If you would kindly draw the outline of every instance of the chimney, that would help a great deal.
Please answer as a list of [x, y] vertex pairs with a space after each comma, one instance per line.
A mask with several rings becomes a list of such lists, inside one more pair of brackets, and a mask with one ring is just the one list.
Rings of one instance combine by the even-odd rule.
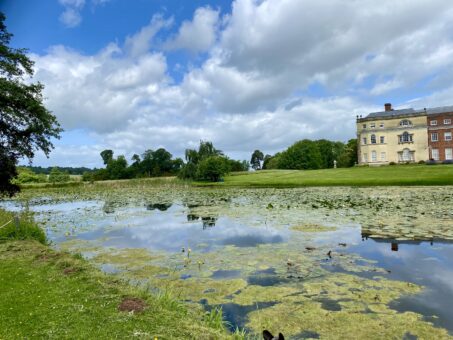
[[385, 103], [384, 105], [385, 111], [390, 111], [394, 110], [392, 108], [392, 104], [390, 103]]

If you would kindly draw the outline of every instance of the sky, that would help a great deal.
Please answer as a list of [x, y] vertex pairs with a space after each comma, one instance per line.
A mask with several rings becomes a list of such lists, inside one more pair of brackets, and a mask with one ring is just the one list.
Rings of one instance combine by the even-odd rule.
[[48, 158], [38, 152], [32, 163], [38, 166], [102, 166], [101, 151], [108, 148], [127, 157], [163, 147], [177, 157], [183, 157], [185, 148], [196, 148], [200, 140], [211, 141], [231, 158], [249, 160], [253, 151], [258, 148], [265, 154], [273, 154], [304, 138], [346, 141], [355, 137], [355, 116], [383, 110], [384, 103], [389, 102], [396, 108], [420, 108], [453, 105], [453, 2], [449, 0], [233, 0], [39, 0], [0, 0], [0, 11], [6, 15], [6, 27], [14, 35], [10, 46], [28, 49], [28, 55], [35, 63], [33, 80], [44, 84], [45, 105], [57, 118], [64, 130]]

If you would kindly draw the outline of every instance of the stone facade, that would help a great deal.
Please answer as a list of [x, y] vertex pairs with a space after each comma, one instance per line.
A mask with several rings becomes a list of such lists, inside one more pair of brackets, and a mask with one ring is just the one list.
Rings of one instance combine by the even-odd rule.
[[428, 127], [429, 149], [429, 159], [437, 161], [453, 161], [453, 107], [443, 109], [444, 112], [433, 112], [428, 115]]
[[358, 158], [359, 164], [380, 165], [389, 164], [390, 162], [399, 163], [425, 161], [429, 159], [428, 131], [427, 126], [427, 110], [421, 110], [417, 111], [412, 109], [397, 110], [393, 110], [390, 104], [385, 104], [385, 111], [379, 112], [371, 113], [364, 118], [357, 117]]

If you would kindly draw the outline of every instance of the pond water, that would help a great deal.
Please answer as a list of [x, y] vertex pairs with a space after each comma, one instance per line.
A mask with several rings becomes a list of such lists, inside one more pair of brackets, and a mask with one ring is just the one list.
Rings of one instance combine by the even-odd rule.
[[224, 317], [232, 329], [239, 327], [258, 334], [265, 328], [284, 333], [289, 338], [313, 338], [346, 337], [353, 332], [359, 337], [446, 338], [453, 335], [453, 310], [450, 305], [453, 300], [453, 193], [447, 188], [343, 188], [222, 190], [170, 188], [117, 188], [108, 193], [92, 192], [70, 193], [50, 190], [0, 204], [3, 208], [14, 211], [28, 209], [33, 212], [55, 247], [81, 253], [106, 272], [154, 289], [167, 290], [191, 304], [200, 305], [207, 310], [222, 307]]

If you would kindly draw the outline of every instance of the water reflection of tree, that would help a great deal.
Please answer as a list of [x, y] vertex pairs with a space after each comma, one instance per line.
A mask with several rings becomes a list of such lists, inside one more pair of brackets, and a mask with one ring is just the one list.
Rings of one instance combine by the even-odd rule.
[[217, 217], [209, 216], [207, 216], [203, 217], [192, 213], [188, 213], [187, 216], [187, 220], [188, 222], [192, 222], [201, 220], [203, 229], [204, 230], [208, 228], [211, 228], [215, 226], [217, 219]]
[[103, 208], [103, 212], [107, 214], [111, 214], [115, 212], [115, 208], [113, 202], [105, 201], [102, 210]]
[[149, 210], [154, 210], [165, 211], [169, 209], [172, 205], [171, 203], [149, 203], [151, 204], [147, 204], [146, 209]]

